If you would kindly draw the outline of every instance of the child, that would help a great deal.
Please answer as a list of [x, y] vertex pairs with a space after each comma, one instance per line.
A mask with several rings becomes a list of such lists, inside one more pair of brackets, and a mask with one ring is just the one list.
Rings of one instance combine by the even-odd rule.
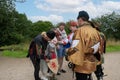
[[[50, 41], [47, 47], [45, 57], [46, 55], [46, 61], [48, 62], [52, 59], [56, 59], [57, 61], [57, 53], [56, 55], [57, 51], [56, 53], [56, 47], [57, 39], [55, 38], [51, 41]], [[49, 80], [56, 80], [55, 76], [55, 72], [54, 74], [49, 68], [49, 72], [51, 76], [50, 77], [51, 79]], [[57, 69], [58, 65], [57, 67], [58, 64], [57, 64], [52, 67], [56, 67]]]

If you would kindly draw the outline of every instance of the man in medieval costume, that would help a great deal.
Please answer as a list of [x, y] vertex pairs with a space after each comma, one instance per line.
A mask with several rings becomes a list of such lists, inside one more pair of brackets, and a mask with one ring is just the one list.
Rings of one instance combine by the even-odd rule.
[[80, 11], [77, 18], [79, 27], [76, 31], [73, 37], [73, 39], [71, 47], [69, 48], [67, 54], [68, 52], [68, 57], [69, 61], [73, 63], [75, 65], [74, 69], [76, 77], [76, 80], [91, 80], [91, 73], [95, 71], [96, 69], [97, 60], [94, 55], [97, 52], [100, 45], [100, 36], [97, 30], [91, 26], [91, 25], [88, 20], [89, 20], [89, 16], [87, 12], [85, 11]]

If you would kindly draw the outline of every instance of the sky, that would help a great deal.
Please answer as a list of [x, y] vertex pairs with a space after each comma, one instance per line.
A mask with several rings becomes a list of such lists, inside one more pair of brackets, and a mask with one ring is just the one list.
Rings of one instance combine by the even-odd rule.
[[120, 14], [120, 0], [25, 0], [25, 2], [24, 3], [16, 2], [16, 10], [20, 13], [22, 13], [26, 14], [27, 18], [33, 22], [36, 22], [40, 20], [47, 21], [49, 21], [53, 23], [54, 24], [56, 24], [60, 22], [66, 22], [71, 20], [75, 20], [75, 22], [78, 15], [79, 11], [83, 10], [88, 12], [88, 13], [90, 17], [90, 19], [98, 17], [102, 16], [100, 15], [109, 14], [113, 12], [113, 11]]

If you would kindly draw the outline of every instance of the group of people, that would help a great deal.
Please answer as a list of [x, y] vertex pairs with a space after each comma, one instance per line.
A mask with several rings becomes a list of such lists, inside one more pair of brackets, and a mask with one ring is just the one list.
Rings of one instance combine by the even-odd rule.
[[[100, 26], [96, 23], [92, 23], [94, 22], [89, 21], [89, 16], [87, 12], [85, 11], [80, 11], [77, 18], [77, 22], [73, 21], [70, 21], [69, 24], [70, 25], [69, 28], [71, 32], [67, 35], [65, 29], [65, 23], [61, 22], [61, 24], [60, 22], [57, 28], [54, 28], [46, 32], [43, 32], [37, 36], [32, 40], [29, 48], [29, 52], [27, 56], [30, 57], [34, 67], [34, 76], [35, 80], [48, 80], [47, 77], [47, 73], [51, 72], [54, 78], [51, 78], [51, 80], [55, 80], [55, 74], [53, 73], [51, 71], [47, 66], [47, 63], [49, 63], [50, 59], [57, 58], [58, 63], [59, 67], [57, 73], [57, 75], [61, 75], [61, 73], [66, 73], [66, 72], [63, 68], [63, 61], [65, 56], [66, 56], [68, 61], [74, 65], [72, 68], [75, 73], [76, 79], [77, 80], [92, 80], [92, 78], [91, 74], [94, 72], [97, 78], [97, 80], [101, 80], [104, 74], [102, 70], [102, 61], [101, 56], [102, 58], [103, 53], [105, 53], [105, 38], [104, 34], [102, 34], [98, 26]], [[40, 69], [44, 77], [39, 77], [39, 73]]]

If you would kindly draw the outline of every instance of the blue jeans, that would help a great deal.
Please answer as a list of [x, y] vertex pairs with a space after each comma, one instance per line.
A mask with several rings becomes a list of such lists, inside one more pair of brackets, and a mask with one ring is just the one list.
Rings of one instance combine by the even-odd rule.
[[57, 54], [58, 58], [64, 57], [65, 55], [65, 49], [66, 49], [63, 45], [59, 45], [59, 49], [57, 49]]

